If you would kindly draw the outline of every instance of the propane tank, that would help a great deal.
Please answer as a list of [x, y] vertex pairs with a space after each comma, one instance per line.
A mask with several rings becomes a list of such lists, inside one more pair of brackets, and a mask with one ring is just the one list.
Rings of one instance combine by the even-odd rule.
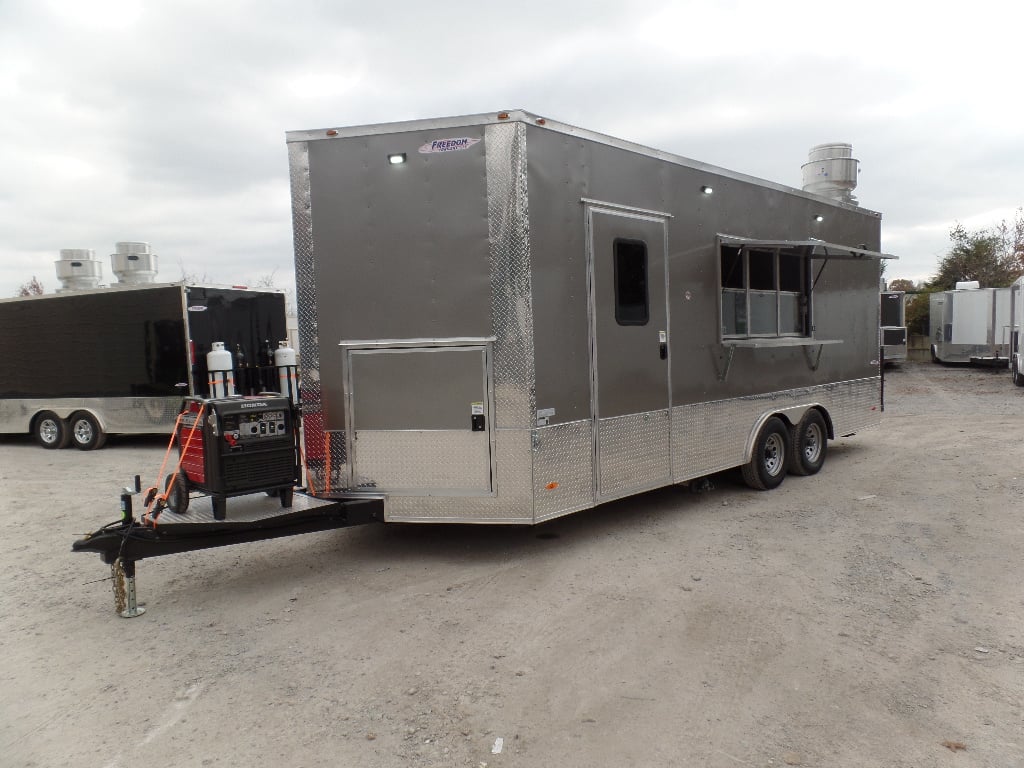
[[278, 349], [274, 350], [273, 357], [273, 362], [278, 371], [279, 391], [290, 399], [293, 405], [298, 405], [297, 369], [296, 364], [297, 358], [295, 350], [288, 345], [287, 341], [280, 341]]
[[235, 396], [233, 362], [231, 351], [226, 350], [223, 342], [213, 342], [211, 350], [206, 356], [208, 372], [208, 380], [211, 398]]

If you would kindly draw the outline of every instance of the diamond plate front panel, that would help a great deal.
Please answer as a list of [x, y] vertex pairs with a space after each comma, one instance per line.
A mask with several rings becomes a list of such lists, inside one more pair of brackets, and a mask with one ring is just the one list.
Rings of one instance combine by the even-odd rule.
[[519, 122], [488, 126], [485, 131], [490, 248], [493, 333], [496, 338], [493, 348], [493, 368], [495, 403], [495, 424], [496, 428], [529, 429], [535, 421], [533, 322], [527, 186], [527, 156], [525, 127]]
[[673, 409], [673, 439], [672, 476], [676, 483], [742, 465], [746, 460], [746, 451], [753, 437], [752, 431], [765, 415], [791, 409], [798, 409], [816, 405], [823, 406], [832, 419], [836, 436], [843, 436], [880, 423], [879, 394], [879, 380], [874, 378], [789, 390], [753, 396], [682, 406]]
[[535, 435], [534, 474], [535, 523], [594, 506], [594, 474], [592, 421], [578, 421], [537, 429]]
[[534, 522], [533, 511], [531, 430], [496, 430], [495, 481], [495, 497], [453, 496], [391, 496], [387, 499], [385, 518], [388, 522], [445, 522], [530, 524]]
[[304, 448], [314, 485], [318, 490], [328, 486], [333, 490], [348, 484], [347, 456], [344, 432], [324, 433], [321, 404], [318, 318], [316, 304], [316, 276], [311, 203], [310, 171], [307, 142], [295, 142], [288, 145], [292, 202], [296, 300], [299, 330], [300, 369], [302, 401]]
[[598, 425], [598, 486], [600, 500], [608, 500], [635, 492], [671, 483], [670, 442], [670, 415], [668, 409], [601, 420]]
[[356, 430], [353, 447], [356, 485], [362, 490], [373, 488], [374, 492], [414, 494], [418, 492], [474, 492], [488, 495], [491, 489], [489, 433], [452, 430], [410, 431]]

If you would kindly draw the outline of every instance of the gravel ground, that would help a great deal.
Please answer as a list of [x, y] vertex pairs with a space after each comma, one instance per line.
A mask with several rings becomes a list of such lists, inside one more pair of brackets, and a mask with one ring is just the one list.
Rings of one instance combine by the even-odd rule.
[[715, 477], [716, 489], [701, 495], [666, 488], [533, 528], [450, 526], [370, 526], [159, 558], [139, 563], [139, 593], [149, 612], [133, 621], [115, 617], [107, 569], [96, 556], [70, 553], [72, 539], [117, 517], [117, 491], [133, 473], [158, 469], [164, 441], [115, 439], [101, 452], [43, 451], [22, 438], [0, 440], [0, 691], [0, 766], [471, 766], [858, 766], [1024, 766], [1024, 592], [1020, 559], [1024, 546], [1024, 390], [1012, 387], [1007, 372], [908, 363], [887, 373], [884, 427], [830, 444], [828, 463], [815, 478], [791, 477], [776, 491], [758, 493], [743, 488], [734, 473]]

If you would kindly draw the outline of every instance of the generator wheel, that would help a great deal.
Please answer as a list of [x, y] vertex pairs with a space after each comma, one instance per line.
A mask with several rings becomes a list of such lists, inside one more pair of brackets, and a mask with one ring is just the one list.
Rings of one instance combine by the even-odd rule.
[[824, 419], [819, 410], [813, 409], [808, 411], [797, 425], [791, 429], [790, 439], [789, 472], [796, 475], [814, 475], [821, 469], [826, 459], [828, 431]]
[[751, 488], [757, 490], [770, 490], [781, 484], [785, 478], [787, 471], [790, 439], [789, 430], [784, 422], [778, 417], [771, 417], [763, 425], [755, 441], [750, 461], [742, 467], [742, 475], [745, 483]]
[[182, 515], [187, 514], [190, 499], [189, 494], [189, 484], [188, 479], [184, 472], [180, 471], [168, 475], [165, 481], [165, 492], [167, 493], [166, 504], [167, 508], [172, 512]]
[[80, 450], [91, 450], [101, 448], [106, 440], [106, 436], [96, 419], [90, 413], [82, 411], [73, 414], [69, 420], [71, 443]]
[[44, 411], [37, 415], [33, 422], [33, 435], [37, 443], [42, 447], [48, 449], [57, 449], [66, 447], [70, 438], [70, 431], [66, 422], [51, 411]]

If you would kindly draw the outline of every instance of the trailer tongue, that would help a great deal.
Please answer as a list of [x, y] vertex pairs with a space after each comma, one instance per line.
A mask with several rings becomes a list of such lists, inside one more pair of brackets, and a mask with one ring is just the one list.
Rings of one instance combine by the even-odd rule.
[[155, 527], [134, 517], [129, 503], [122, 520], [110, 524], [72, 543], [73, 552], [98, 552], [103, 562], [111, 566], [117, 612], [128, 619], [144, 612], [137, 604], [135, 589], [135, 563], [140, 560], [184, 552], [349, 527], [383, 520], [383, 500], [374, 498], [342, 499], [321, 499], [300, 492], [294, 494], [291, 508], [282, 509], [277, 498], [254, 494], [233, 500], [230, 519], [217, 519], [214, 513], [195, 509], [184, 515], [164, 509]]

